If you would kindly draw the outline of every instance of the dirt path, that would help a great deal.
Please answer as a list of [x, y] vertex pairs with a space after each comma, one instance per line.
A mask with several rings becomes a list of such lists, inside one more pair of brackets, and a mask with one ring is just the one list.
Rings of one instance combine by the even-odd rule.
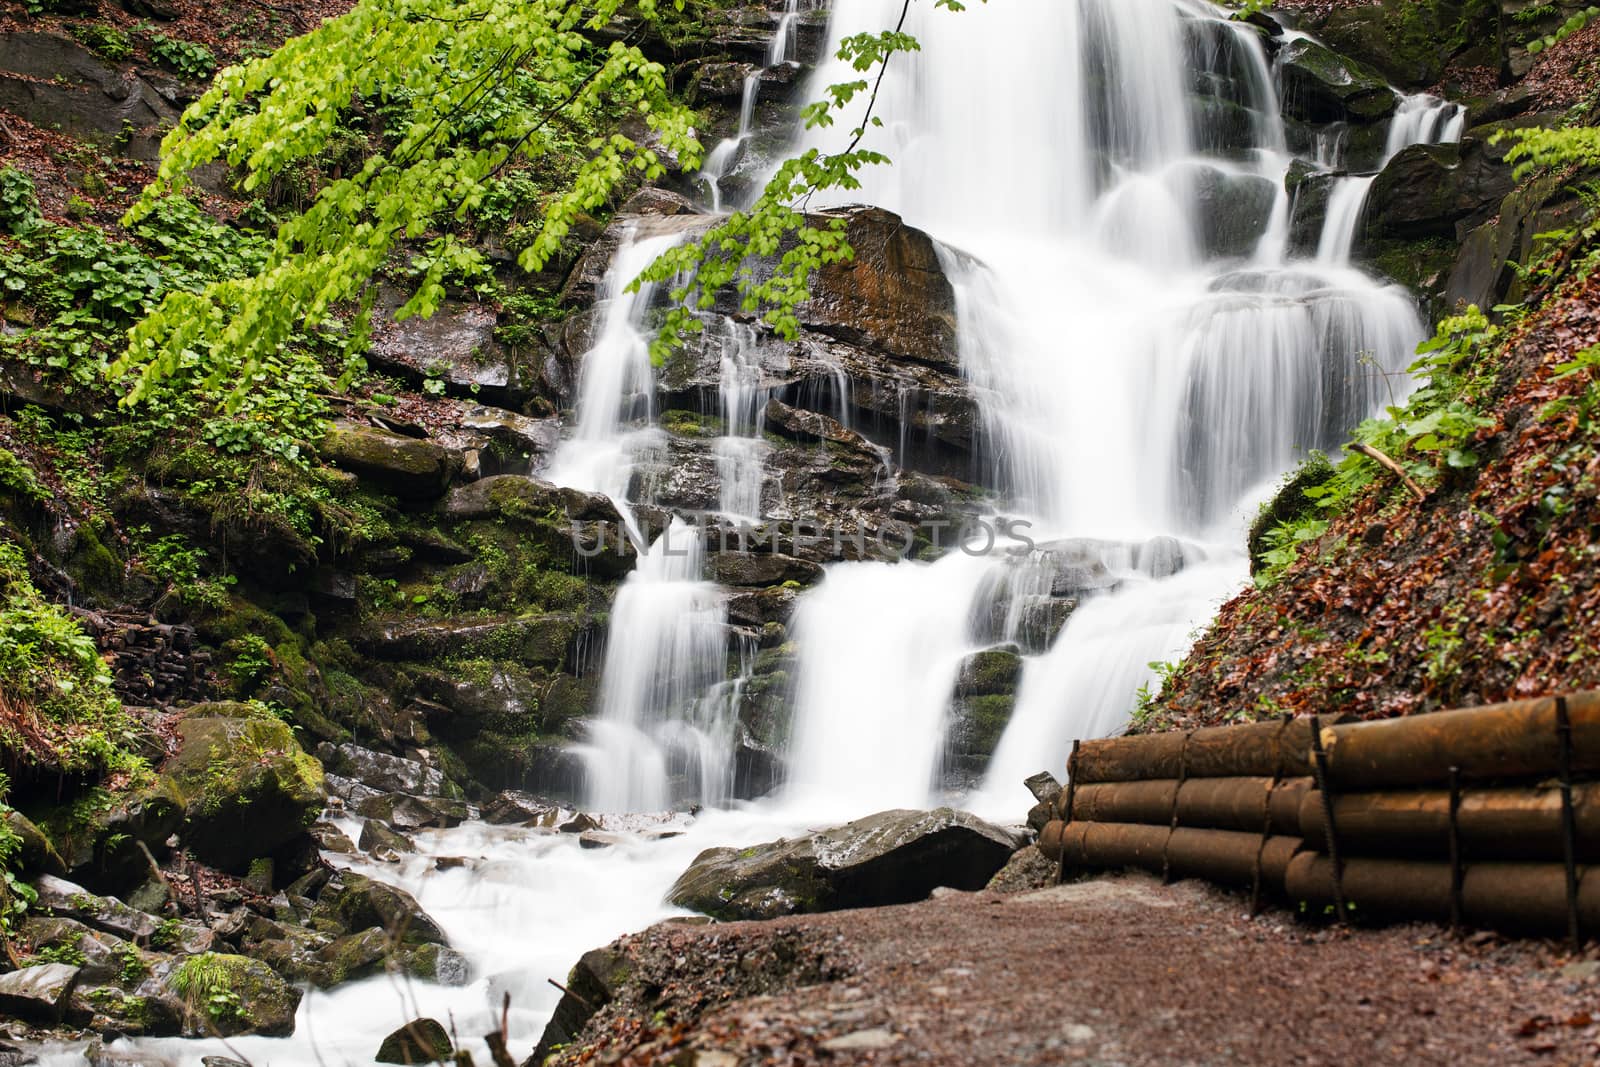
[[[586, 1045], [568, 1050], [559, 1062], [725, 1067], [799, 1064], [1104, 1065], [1290, 1064], [1321, 1065], [1595, 1063], [1600, 1055], [1600, 966], [1574, 960], [1549, 943], [1507, 942], [1483, 933], [1460, 941], [1432, 926], [1340, 931], [1296, 924], [1283, 911], [1248, 920], [1241, 900], [1189, 882], [1165, 888], [1154, 880], [1129, 874], [1015, 895], [949, 893], [919, 905], [717, 926], [660, 926], [619, 943], [637, 975], [617, 1002], [591, 1021]], [[843, 977], [798, 988], [771, 977], [773, 956], [799, 961], [797, 970]], [[740, 975], [765, 977], [740, 990]]]

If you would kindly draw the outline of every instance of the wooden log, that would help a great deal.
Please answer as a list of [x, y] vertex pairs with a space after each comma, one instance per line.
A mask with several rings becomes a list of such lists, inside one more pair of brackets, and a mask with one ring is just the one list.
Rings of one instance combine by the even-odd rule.
[[[1467, 860], [1560, 860], [1563, 855], [1560, 790], [1553, 785], [1463, 790], [1457, 822], [1463, 854]], [[1442, 859], [1448, 856], [1450, 797], [1449, 790], [1425, 790], [1344, 794], [1334, 798], [1335, 820], [1342, 848], [1353, 853]], [[1573, 794], [1578, 856], [1585, 861], [1600, 861], [1600, 782], [1575, 784]], [[1328, 851], [1321, 816], [1321, 794], [1312, 790], [1301, 799], [1299, 824], [1309, 850]]]
[[1059, 864], [1061, 858], [1062, 838], [1065, 823], [1059, 819], [1053, 819], [1041, 830], [1038, 842], [1039, 850], [1050, 860]]
[[1074, 792], [1073, 820], [1170, 825], [1176, 800], [1177, 819], [1180, 826], [1235, 830], [1259, 834], [1265, 825], [1267, 797], [1271, 791], [1271, 833], [1299, 836], [1302, 800], [1313, 786], [1309, 776], [1276, 782], [1270, 777], [1246, 778], [1191, 778], [1181, 782], [1171, 779], [1130, 782], [1093, 783], [1079, 786]]
[[[1520, 934], [1563, 934], [1568, 929], [1565, 869], [1562, 863], [1484, 863], [1466, 865], [1462, 887], [1463, 917], [1468, 923]], [[1451, 877], [1448, 863], [1355, 857], [1344, 863], [1343, 893], [1355, 917], [1368, 916], [1449, 921]], [[1290, 900], [1302, 902], [1314, 909], [1330, 907], [1333, 900], [1333, 863], [1323, 853], [1301, 852], [1288, 864], [1284, 888]], [[1600, 930], [1600, 869], [1580, 868], [1578, 907], [1581, 929], [1588, 934]]]
[[1302, 845], [1297, 837], [1275, 836], [1264, 839], [1259, 835], [1232, 831], [1182, 828], [1172, 831], [1165, 827], [1144, 824], [1076, 822], [1062, 825], [1053, 835], [1047, 826], [1048, 846], [1042, 836], [1041, 847], [1050, 856], [1049, 845], [1054, 847], [1057, 860], [1065, 849], [1067, 870], [1132, 868], [1177, 877], [1193, 877], [1233, 886], [1251, 886], [1259, 855], [1262, 866], [1264, 885], [1282, 886], [1290, 860]]
[[1189, 777], [1296, 777], [1306, 774], [1310, 736], [1308, 718], [1199, 729], [1188, 733], [1166, 733], [1086, 741], [1079, 747], [1078, 784]]
[[[1469, 709], [1430, 713], [1397, 719], [1324, 727], [1322, 737], [1328, 763], [1328, 781], [1336, 793], [1356, 792], [1405, 787], [1438, 786], [1448, 782], [1450, 767], [1458, 767], [1463, 781], [1490, 781], [1554, 774], [1559, 750], [1555, 698], [1544, 698]], [[1600, 692], [1583, 692], [1566, 698], [1572, 733], [1572, 769], [1577, 772], [1600, 772]]]

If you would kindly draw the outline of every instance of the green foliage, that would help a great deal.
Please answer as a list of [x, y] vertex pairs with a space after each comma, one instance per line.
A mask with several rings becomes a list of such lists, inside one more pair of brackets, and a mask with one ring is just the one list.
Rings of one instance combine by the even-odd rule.
[[36, 964], [60, 963], [75, 966], [83, 966], [87, 961], [85, 954], [79, 946], [80, 937], [74, 937], [71, 941], [42, 948], [33, 955], [32, 962]]
[[21, 236], [38, 228], [44, 222], [38, 206], [35, 188], [31, 179], [26, 173], [14, 167], [0, 167], [0, 228], [15, 236]]
[[130, 943], [125, 943], [116, 951], [119, 960], [118, 981], [123, 984], [131, 985], [140, 981], [150, 972], [136, 946]]
[[[1554, 33], [1529, 41], [1526, 46], [1529, 54], [1537, 54], [1554, 46], [1585, 27], [1591, 19], [1600, 17], [1600, 7], [1591, 6], [1570, 16]], [[1529, 22], [1556, 14], [1557, 10], [1552, 4], [1544, 4], [1520, 13], [1522, 17], [1518, 21]], [[1545, 12], [1537, 17], [1529, 17], [1534, 12]]]
[[1566, 125], [1555, 127], [1533, 127], [1498, 131], [1489, 140], [1494, 145], [1510, 143], [1505, 160], [1513, 166], [1513, 177], [1519, 181], [1541, 168], [1573, 168], [1584, 170], [1600, 166], [1600, 129], [1583, 121], [1583, 114], [1588, 108], [1581, 104], [1569, 114]]
[[212, 277], [254, 269], [263, 256], [258, 241], [214, 222], [186, 200], [172, 198], [155, 205], [133, 230], [136, 241], [115, 241], [99, 228], [44, 224], [25, 228], [16, 241], [0, 248], [0, 295], [26, 308], [33, 327], [0, 338], [0, 354], [37, 368], [68, 391], [94, 388], [105, 380], [107, 357], [123, 349], [128, 328], [152, 310], [166, 291], [198, 287]]
[[[537, 233], [518, 235], [518, 264], [535, 272], [562, 255], [574, 222], [605, 205], [628, 181], [663, 176], [665, 152], [691, 170], [702, 156], [691, 113], [670, 95], [663, 68], [621, 40], [601, 49], [584, 32], [603, 29], [616, 15], [622, 0], [583, 5], [576, 0], [472, 0], [464, 6], [440, 0], [362, 0], [352, 11], [287, 44], [271, 57], [225, 70], [164, 143], [161, 172], [127, 218], [136, 222], [162, 195], [183, 190], [193, 169], [220, 160], [240, 169], [244, 191], [255, 190], [326, 149], [356, 100], [384, 121], [385, 137], [359, 167], [323, 186], [305, 212], [280, 224], [267, 264], [252, 277], [219, 281], [198, 292], [173, 292], [133, 333], [129, 351], [113, 370], [138, 376], [128, 400], [139, 403], [187, 357], [234, 369], [239, 384], [229, 403], [242, 403], [244, 387], [296, 332], [319, 328], [338, 307], [370, 299], [374, 274], [397, 254], [410, 264], [416, 285], [396, 317], [433, 314], [451, 278], [477, 284], [484, 267], [481, 253], [452, 228], [481, 210], [489, 227], [516, 225], [529, 198], [545, 190]], [[859, 168], [887, 161], [859, 144], [870, 125], [877, 84], [866, 75], [918, 43], [898, 29], [844, 40], [839, 53], [863, 78], [829, 87], [826, 98], [803, 110], [808, 129], [831, 126], [834, 114], [865, 94], [868, 104], [845, 149], [833, 155], [812, 151], [783, 165], [751, 211], [735, 213], [700, 239], [663, 256], [640, 280], [686, 278], [674, 298], [689, 305], [668, 312], [656, 358], [701, 326], [692, 309], [707, 307], [718, 289], [736, 286], [742, 306], [788, 337], [799, 327], [794, 313], [816, 268], [851, 258], [841, 219], [812, 225], [803, 211], [808, 197], [822, 190], [855, 190]], [[630, 112], [650, 128], [652, 145], [622, 135], [617, 119]], [[518, 160], [573, 164], [552, 180], [544, 166], [515, 170]], [[582, 157], [568, 151], [575, 131], [590, 132]], [[656, 0], [638, 0], [637, 14], [657, 18]], [[746, 263], [771, 259], [774, 267], [761, 278]], [[960, 11], [959, 0], [930, 0], [937, 7]]]
[[[918, 41], [898, 29], [858, 34], [842, 40], [836, 55], [864, 77], [828, 86], [825, 99], [805, 105], [801, 113], [806, 129], [824, 129], [833, 126], [836, 114], [864, 94], [867, 100], [861, 119], [841, 152], [825, 154], [814, 148], [781, 164], [751, 209], [734, 213], [696, 239], [667, 251], [634, 282], [666, 283], [681, 278], [671, 294], [678, 305], [669, 310], [651, 352], [658, 363], [704, 325], [695, 313], [713, 307], [718, 291], [734, 287], [743, 313], [757, 314], [781, 337], [792, 339], [800, 329], [795, 309], [809, 298], [808, 282], [815, 271], [829, 264], [851, 261], [854, 253], [845, 237], [846, 220], [837, 217], [814, 225], [805, 214], [805, 204], [819, 191], [860, 189], [859, 171], [889, 162], [888, 156], [860, 146], [868, 130], [882, 124], [872, 112], [884, 67], [896, 53], [920, 50]], [[934, 0], [935, 7], [962, 10], [957, 0]], [[751, 260], [767, 260], [770, 269], [752, 270]], [[864, 76], [877, 68], [877, 81]]]
[[22, 849], [22, 840], [4, 817], [13, 810], [4, 802], [9, 790], [9, 779], [0, 772], [0, 946], [8, 949], [26, 912], [37, 900], [37, 893], [33, 888], [21, 880], [15, 868]]
[[204, 577], [206, 555], [205, 550], [192, 546], [182, 534], [172, 534], [150, 541], [148, 526], [130, 532], [142, 542], [138, 550], [139, 558], [150, 574], [166, 583], [167, 593], [185, 604], [219, 610], [228, 604], [228, 590], [237, 582], [233, 575], [224, 575], [213, 578]]
[[[1481, 411], [1494, 378], [1494, 365], [1490, 357], [1501, 334], [1475, 306], [1469, 306], [1461, 315], [1441, 320], [1434, 337], [1418, 347], [1418, 358], [1407, 372], [1420, 383], [1403, 404], [1391, 404], [1382, 416], [1363, 421], [1354, 431], [1353, 439], [1395, 460], [1415, 483], [1424, 488], [1438, 483], [1447, 471], [1475, 468], [1480, 459], [1470, 446], [1479, 431], [1495, 423]], [[1302, 550], [1325, 535], [1332, 519], [1372, 485], [1394, 477], [1369, 456], [1351, 449], [1327, 476], [1303, 491], [1317, 507], [1280, 523], [1265, 534], [1264, 565], [1255, 577], [1257, 586], [1268, 587], [1299, 559]]]
[[37, 503], [44, 503], [50, 499], [50, 495], [40, 483], [34, 471], [11, 451], [0, 447], [0, 492], [9, 495]]
[[201, 43], [172, 38], [160, 33], [153, 33], [148, 36], [150, 55], [162, 66], [180, 76], [190, 80], [200, 80], [211, 77], [216, 68], [216, 60], [212, 53]]
[[179, 920], [172, 918], [160, 920], [156, 929], [150, 936], [150, 946], [153, 950], [170, 952], [178, 948], [182, 942], [182, 926]]
[[0, 751], [11, 765], [21, 764], [69, 772], [134, 768], [140, 762], [126, 751], [132, 740], [132, 724], [111, 691], [111, 678], [94, 642], [68, 613], [45, 600], [32, 583], [23, 553], [14, 543], [0, 543], [0, 669]]
[[71, 35], [90, 49], [110, 60], [117, 61], [127, 59], [133, 55], [134, 47], [128, 36], [116, 27], [100, 22], [73, 25], [70, 29]]
[[256, 634], [247, 634], [224, 643], [223, 650], [230, 658], [227, 667], [227, 672], [243, 693], [251, 693], [265, 678], [275, 665], [271, 647], [266, 640]]
[[241, 997], [233, 988], [233, 970], [226, 959], [215, 953], [205, 953], [184, 959], [172, 972], [172, 983], [176, 990], [196, 1012], [202, 1011], [214, 1022], [248, 1021]]
[[1541, 418], [1548, 419], [1572, 417], [1583, 434], [1592, 434], [1600, 429], [1600, 421], [1596, 417], [1600, 412], [1600, 346], [1592, 346], [1575, 354], [1573, 358], [1555, 367], [1557, 380], [1576, 379], [1582, 383], [1582, 388], [1577, 394], [1556, 399], [1547, 404], [1541, 412]]
[[[143, 219], [166, 194], [183, 190], [193, 169], [220, 160], [240, 169], [245, 192], [261, 188], [286, 169], [323, 151], [357, 100], [389, 117], [388, 138], [357, 169], [324, 185], [305, 212], [281, 223], [264, 267], [247, 277], [217, 281], [198, 292], [173, 292], [134, 330], [129, 350], [114, 370], [136, 376], [129, 401], [140, 402], [191, 358], [231, 376], [230, 406], [238, 407], [251, 383], [295, 336], [327, 325], [334, 308], [370, 296], [369, 282], [405, 241], [419, 241], [428, 266], [398, 317], [432, 314], [442, 299], [447, 275], [473, 275], [483, 262], [479, 251], [443, 228], [475, 211], [490, 191], [488, 185], [514, 160], [544, 158], [564, 131], [587, 128], [601, 115], [630, 110], [646, 123], [660, 147], [692, 166], [701, 156], [690, 112], [670, 97], [665, 69], [622, 40], [600, 50], [583, 31], [608, 25], [622, 0], [604, 0], [588, 8], [575, 0], [363, 0], [350, 11], [289, 42], [271, 56], [226, 69], [166, 138], [159, 175], [127, 217], [131, 224]], [[630, 174], [653, 179], [665, 173], [658, 150], [615, 133], [595, 140], [566, 192], [547, 205], [540, 234], [519, 257], [524, 268], [537, 269], [556, 253], [577, 214], [599, 208]], [[655, 0], [640, 0], [640, 14], [653, 16]]]
[[1181, 675], [1184, 661], [1180, 659], [1172, 662], [1150, 662], [1146, 666], [1155, 673], [1155, 678], [1140, 685], [1135, 697], [1135, 705], [1131, 718], [1131, 726], [1137, 730], [1152, 727], [1161, 709], [1161, 699], [1171, 684]]

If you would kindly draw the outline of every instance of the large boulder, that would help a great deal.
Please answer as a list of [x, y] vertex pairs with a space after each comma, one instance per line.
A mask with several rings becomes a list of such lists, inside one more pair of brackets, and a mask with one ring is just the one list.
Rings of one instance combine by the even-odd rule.
[[349, 743], [318, 748], [330, 769], [338, 771], [342, 778], [358, 784], [361, 788], [345, 790], [344, 798], [353, 806], [381, 793], [402, 793], [417, 796], [444, 796], [451, 790], [442, 771], [416, 760], [379, 752]]
[[1363, 64], [1347, 58], [1308, 38], [1297, 38], [1284, 47], [1279, 56], [1285, 115], [1313, 123], [1345, 121], [1369, 123], [1383, 119], [1393, 112], [1397, 103], [1396, 96], [1382, 75]]
[[1516, 188], [1511, 167], [1504, 162], [1505, 146], [1490, 146], [1486, 140], [1493, 133], [1485, 129], [1468, 137], [1460, 146], [1411, 146], [1398, 153], [1377, 177], [1368, 198], [1368, 229], [1378, 238], [1439, 237], [1455, 243], [1461, 229], [1474, 227], [1499, 213], [1502, 200]]
[[236, 954], [206, 953], [159, 965], [149, 985], [163, 986], [183, 1002], [186, 1033], [196, 1036], [232, 1036], [242, 1034], [285, 1036], [293, 1033], [295, 1013], [303, 991], [289, 984], [264, 962]]
[[535, 667], [559, 669], [574, 659], [578, 642], [592, 631], [592, 620], [585, 615], [569, 613], [544, 613], [505, 619], [422, 621], [410, 620], [381, 623], [358, 633], [355, 644], [360, 651], [385, 660], [409, 660], [425, 662], [464, 657], [488, 658]]
[[378, 1063], [412, 1065], [449, 1061], [454, 1051], [449, 1035], [439, 1022], [430, 1018], [421, 1018], [408, 1023], [387, 1036], [380, 1045], [375, 1058]]
[[1268, 228], [1278, 193], [1276, 184], [1263, 176], [1234, 174], [1207, 165], [1196, 169], [1195, 193], [1204, 251], [1211, 257], [1239, 257], [1251, 254]]
[[445, 943], [446, 939], [441, 929], [422, 909], [413, 897], [402, 889], [351, 872], [338, 872], [328, 881], [319, 894], [312, 918], [329, 920], [338, 928], [353, 934], [374, 929], [382, 931], [395, 942], [404, 944]]
[[80, 974], [79, 967], [61, 963], [50, 963], [25, 968], [0, 975], [0, 1014], [48, 1025], [61, 1022]]
[[[826, 265], [813, 276], [809, 285], [811, 299], [797, 310], [801, 322], [808, 329], [891, 356], [959, 372], [955, 292], [939, 261], [936, 245], [926, 233], [905, 224], [899, 216], [880, 208], [863, 208], [846, 212], [846, 236], [855, 254], [849, 262]], [[813, 221], [825, 226], [831, 218]]]
[[952, 808], [931, 811], [893, 810], [797, 839], [773, 842], [744, 849], [718, 848], [702, 852], [668, 892], [668, 902], [728, 921], [771, 918], [781, 915], [900, 904], [922, 899], [941, 885], [966, 890], [981, 889], [1021, 844], [1010, 832]]
[[109, 148], [118, 147], [134, 158], [155, 160], [163, 131], [177, 120], [179, 110], [170, 91], [163, 93], [150, 78], [139, 76], [132, 66], [110, 62], [74, 39], [49, 33], [13, 32], [0, 34], [0, 109], [20, 116], [37, 125]]
[[372, 483], [381, 490], [405, 499], [424, 500], [440, 497], [462, 468], [462, 455], [433, 442], [416, 439], [373, 427], [341, 422], [331, 428], [317, 448], [321, 456], [334, 465]]
[[519, 408], [532, 397], [538, 386], [537, 366], [542, 360], [542, 353], [520, 354], [501, 345], [496, 337], [498, 315], [490, 304], [446, 301], [428, 319], [415, 316], [398, 322], [393, 319], [404, 295], [396, 291], [384, 291], [367, 359], [371, 367], [418, 386], [425, 380], [439, 381], [450, 395], [479, 399], [502, 407]]
[[184, 817], [181, 833], [184, 842], [202, 861], [242, 874], [256, 860], [300, 841], [325, 804], [324, 771], [316, 759], [303, 751], [286, 723], [251, 705], [232, 703], [193, 705], [178, 722], [179, 747], [163, 767], [162, 776], [182, 802]]
[[[186, 922], [165, 922], [148, 913], [132, 907], [115, 897], [95, 895], [73, 882], [46, 875], [35, 880], [36, 906], [61, 920], [66, 920], [125, 941], [148, 943], [160, 949], [199, 952], [209, 950], [215, 935], [209, 928]], [[39, 928], [36, 932], [42, 937], [70, 937], [70, 926], [53, 929]], [[91, 951], [79, 945], [87, 958]]]

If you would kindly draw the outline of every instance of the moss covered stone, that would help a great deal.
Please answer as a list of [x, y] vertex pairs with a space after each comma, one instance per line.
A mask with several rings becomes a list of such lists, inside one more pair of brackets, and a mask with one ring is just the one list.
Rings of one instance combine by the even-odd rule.
[[286, 1036], [294, 1031], [294, 1016], [302, 994], [263, 962], [236, 954], [206, 953], [189, 957], [165, 969], [164, 982], [183, 1002], [185, 1011], [185, 1031], [192, 1034], [229, 1036], [251, 1033], [266, 1036]]
[[300, 747], [287, 724], [254, 705], [234, 703], [198, 704], [187, 711], [179, 724], [179, 749], [164, 767], [162, 775], [183, 802], [185, 843], [202, 859], [227, 870], [244, 873], [255, 858], [270, 853], [300, 837], [324, 804], [323, 767]]
[[407, 499], [431, 499], [442, 495], [462, 466], [462, 455], [432, 442], [414, 439], [374, 428], [342, 423], [330, 430], [319, 446], [320, 455], [336, 466], [362, 477], [387, 492]]

